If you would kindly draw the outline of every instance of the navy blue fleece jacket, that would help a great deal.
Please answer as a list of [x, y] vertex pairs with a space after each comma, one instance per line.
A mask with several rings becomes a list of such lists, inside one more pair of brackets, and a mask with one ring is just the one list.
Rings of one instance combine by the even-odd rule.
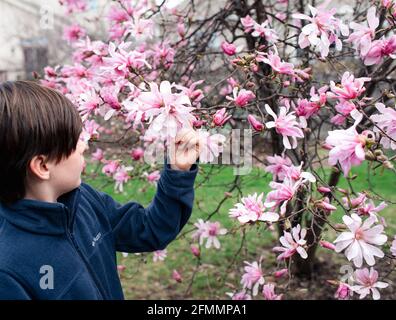
[[163, 249], [177, 236], [191, 215], [194, 197], [194, 183], [198, 168], [197, 164], [193, 165], [189, 171], [172, 170], [167, 163], [162, 170], [155, 197], [147, 208], [135, 202], [130, 202], [124, 205], [119, 204], [108, 195], [98, 191], [83, 183], [77, 188], [59, 198], [57, 203], [52, 203], [23, 199], [10, 205], [0, 204], [0, 299], [124, 299], [117, 270], [116, 251], [125, 252], [148, 252]]

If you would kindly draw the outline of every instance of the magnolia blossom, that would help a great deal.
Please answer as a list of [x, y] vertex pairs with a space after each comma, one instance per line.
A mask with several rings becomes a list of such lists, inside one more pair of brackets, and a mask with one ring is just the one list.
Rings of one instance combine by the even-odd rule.
[[259, 261], [259, 263], [255, 261], [251, 263], [244, 261], [246, 265], [244, 268], [245, 273], [242, 275], [241, 284], [242, 284], [244, 289], [248, 289], [252, 290], [252, 295], [255, 296], [259, 293], [258, 292], [259, 286], [264, 284], [266, 282], [265, 281], [261, 267], [261, 263]]
[[223, 42], [221, 45], [221, 47], [224, 53], [230, 56], [235, 55], [236, 51], [236, 46], [234, 44], [226, 43], [228, 42]]
[[124, 77], [130, 75], [130, 73], [143, 67], [151, 68], [151, 66], [147, 63], [145, 54], [135, 50], [128, 50], [131, 44], [128, 42], [119, 44], [118, 49], [115, 44], [111, 42], [109, 45], [108, 50], [111, 57], [107, 57], [103, 58], [105, 65], [101, 68], [106, 72], [111, 72], [118, 76]]
[[123, 186], [130, 178], [130, 176], [128, 172], [132, 170], [134, 168], [132, 167], [125, 167], [123, 164], [122, 166], [117, 168], [116, 172], [115, 172], [113, 177], [115, 181], [115, 190], [117, 190], [121, 192], [123, 192]]
[[150, 91], [141, 93], [136, 99], [135, 103], [136, 111], [140, 111], [144, 112], [145, 116], [151, 119], [149, 128], [145, 134], [152, 135], [158, 135], [164, 138], [169, 137], [175, 137], [178, 131], [183, 128], [191, 126], [195, 118], [190, 112], [196, 108], [191, 107], [191, 102], [188, 96], [183, 93], [176, 93], [172, 92], [173, 86], [167, 81], [162, 81], [159, 87], [156, 83], [150, 83]]
[[[284, 147], [287, 149], [293, 149], [297, 147], [297, 138], [303, 138], [304, 136], [303, 132], [299, 126], [299, 124], [296, 120], [295, 112], [288, 113], [288, 108], [284, 107], [279, 107], [279, 116], [275, 114], [273, 110], [272, 110], [267, 103], [265, 106], [267, 113], [271, 115], [274, 119], [274, 121], [267, 122], [266, 125], [267, 128], [275, 128], [276, 132], [282, 135]], [[293, 141], [290, 143], [289, 137]]]
[[265, 20], [263, 23], [259, 24], [255, 21], [253, 27], [253, 32], [250, 34], [254, 37], [261, 37], [265, 38], [268, 42], [273, 43], [277, 41], [278, 40], [278, 36], [275, 30], [269, 27], [269, 21]]
[[396, 35], [391, 35], [388, 39], [385, 38], [378, 40], [373, 41], [369, 50], [364, 58], [364, 65], [372, 65], [381, 63], [383, 58], [388, 56], [393, 59], [396, 59]]
[[100, 162], [104, 159], [104, 153], [102, 149], [98, 148], [97, 148], [95, 152], [91, 154], [92, 160]]
[[172, 279], [179, 283], [180, 283], [184, 280], [183, 279], [180, 273], [175, 269], [172, 272]]
[[379, 20], [376, 16], [376, 7], [371, 7], [367, 12], [367, 26], [353, 22], [350, 23], [350, 27], [355, 31], [351, 33], [347, 41], [352, 43], [357, 52], [363, 57], [366, 56], [371, 46], [372, 41], [375, 37], [375, 31], [379, 24]]
[[138, 147], [138, 148], [133, 149], [131, 153], [131, 156], [133, 160], [137, 161], [141, 159], [144, 155], [144, 150], [142, 148]]
[[244, 291], [233, 293], [226, 293], [227, 296], [231, 297], [232, 300], [252, 300], [252, 299], [251, 295], [247, 293], [243, 290]]
[[161, 175], [159, 170], [156, 170], [150, 173], [145, 172], [143, 175], [146, 177], [148, 182], [154, 184], [160, 179]]
[[281, 156], [275, 155], [273, 156], [269, 156], [266, 158], [269, 163], [270, 164], [266, 166], [265, 171], [268, 172], [272, 173], [273, 176], [273, 180], [278, 180], [283, 181], [287, 172], [287, 170], [291, 165], [292, 167], [292, 162], [290, 158], [286, 156]]
[[68, 14], [75, 12], [81, 12], [86, 10], [87, 8], [87, 0], [59, 0], [59, 3], [66, 6], [66, 10]]
[[153, 262], [164, 261], [167, 256], [167, 249], [163, 249], [165, 250], [158, 250], [153, 252]]
[[384, 282], [378, 281], [378, 273], [372, 266], [369, 271], [369, 268], [359, 269], [354, 272], [354, 279], [357, 284], [352, 286], [353, 291], [360, 295], [360, 299], [365, 298], [371, 292], [374, 300], [380, 299], [380, 294], [378, 289], [382, 289], [388, 287], [389, 284]]
[[353, 292], [348, 284], [341, 282], [340, 282], [339, 286], [334, 296], [336, 299], [341, 300], [347, 300], [352, 296]]
[[279, 219], [279, 214], [272, 212], [266, 212], [266, 207], [262, 200], [264, 195], [262, 192], [258, 197], [256, 192], [255, 194], [244, 197], [241, 199], [241, 203], [237, 203], [234, 208], [230, 209], [230, 217], [237, 218], [240, 223], [244, 224], [244, 223], [260, 221], [274, 222]]
[[225, 228], [221, 228], [220, 222], [212, 222], [208, 221], [204, 222], [202, 219], [198, 219], [197, 223], [193, 225], [197, 227], [197, 229], [192, 236], [193, 239], [198, 239], [201, 246], [206, 238], [206, 243], [205, 247], [208, 249], [212, 247], [212, 244], [216, 249], [220, 249], [220, 243], [217, 236], [224, 235], [228, 232]]
[[306, 243], [305, 237], [307, 232], [305, 228], [301, 229], [301, 227], [299, 224], [295, 227], [293, 227], [291, 233], [283, 230], [283, 236], [279, 240], [283, 247], [274, 247], [273, 250], [275, 252], [282, 252], [277, 258], [277, 260], [281, 260], [289, 258], [297, 252], [304, 260], [308, 257], [307, 253], [304, 247]]
[[309, 75], [305, 70], [296, 69], [292, 63], [288, 63], [281, 60], [276, 49], [275, 48], [275, 52], [270, 51], [267, 53], [257, 52], [257, 56], [256, 59], [258, 62], [262, 62], [270, 65], [274, 72], [282, 74], [290, 75], [294, 79], [296, 79], [302, 83], [305, 79], [309, 79]]
[[271, 283], [272, 284], [267, 284], [263, 286], [263, 293], [262, 291], [265, 300], [281, 300], [282, 298], [282, 294], [279, 295], [275, 294], [274, 288], [275, 290], [275, 285]]
[[356, 120], [353, 126], [345, 130], [341, 129], [328, 132], [328, 136], [325, 143], [332, 147], [329, 153], [329, 165], [335, 166], [339, 162], [343, 171], [345, 177], [347, 176], [352, 166], [356, 166], [361, 164], [365, 158], [365, 154], [364, 147], [366, 143], [366, 139], [365, 135], [357, 133], [356, 128], [362, 118], [360, 112], [358, 116], [355, 112]]
[[244, 89], [238, 90], [238, 88], [236, 86], [233, 90], [233, 98], [232, 98], [228, 96], [226, 98], [234, 102], [236, 106], [243, 107], [244, 107], [251, 101], [256, 97], [254, 93], [252, 91]]
[[226, 140], [225, 136], [221, 134], [217, 134], [211, 135], [208, 131], [204, 130], [198, 130], [199, 137], [200, 141], [200, 153], [199, 157], [200, 163], [207, 163], [211, 162], [218, 157], [223, 150]]
[[381, 143], [385, 148], [389, 149], [396, 150], [396, 108], [387, 107], [381, 103], [376, 103], [375, 105], [376, 109], [381, 113], [379, 114], [374, 114], [369, 118], [379, 127], [374, 127], [374, 132], [380, 132], [380, 129], [386, 133], [386, 135], [383, 135], [381, 139]]
[[375, 218], [371, 217], [367, 218], [362, 224], [362, 219], [355, 213], [350, 216], [344, 215], [343, 220], [350, 231], [341, 233], [334, 242], [336, 245], [335, 252], [340, 252], [346, 249], [345, 254], [348, 260], [352, 260], [356, 267], [361, 267], [364, 259], [368, 265], [373, 266], [375, 262], [374, 256], [381, 258], [383, 258], [384, 254], [377, 246], [383, 245], [387, 240], [387, 236], [383, 232], [384, 228], [382, 225], [378, 225], [371, 227], [375, 222]]
[[232, 117], [231, 115], [227, 115], [226, 109], [225, 107], [217, 111], [213, 117], [213, 121], [216, 126], [222, 126]]
[[84, 37], [86, 34], [85, 30], [80, 26], [78, 24], [74, 24], [72, 25], [64, 28], [64, 39], [68, 41], [70, 43], [74, 42]]
[[308, 182], [314, 183], [316, 179], [311, 173], [307, 172], [299, 172], [297, 179], [295, 179], [291, 176], [291, 172], [288, 171], [285, 178], [282, 183], [272, 181], [269, 185], [273, 190], [268, 193], [266, 199], [266, 206], [271, 208], [275, 206], [280, 206], [280, 214], [284, 215], [288, 203], [294, 196], [300, 186]]
[[120, 165], [118, 161], [110, 160], [111, 161], [106, 161], [106, 164], [103, 166], [102, 171], [105, 174], [110, 177], [114, 175], [114, 174], [117, 170]]
[[337, 50], [342, 50], [342, 43], [338, 36], [340, 32], [344, 36], [348, 36], [349, 30], [347, 26], [340, 20], [334, 17], [336, 10], [335, 8], [328, 10], [324, 9], [328, 2], [327, 0], [323, 5], [316, 8], [308, 5], [312, 15], [312, 17], [300, 13], [292, 14], [293, 18], [307, 20], [310, 22], [302, 28], [299, 37], [299, 45], [301, 48], [305, 48], [311, 45], [316, 47], [320, 52], [322, 57], [328, 56], [330, 44], [334, 43]]
[[254, 116], [249, 114], [247, 118], [249, 123], [250, 123], [253, 128], [257, 131], [261, 131], [264, 130], [265, 127], [264, 124], [257, 120]]
[[372, 79], [368, 77], [355, 78], [353, 74], [352, 74], [347, 71], [343, 74], [340, 85], [335, 85], [334, 81], [330, 81], [330, 89], [333, 94], [329, 94], [329, 96], [342, 100], [349, 100], [358, 98], [361, 94], [365, 92], [364, 83]]

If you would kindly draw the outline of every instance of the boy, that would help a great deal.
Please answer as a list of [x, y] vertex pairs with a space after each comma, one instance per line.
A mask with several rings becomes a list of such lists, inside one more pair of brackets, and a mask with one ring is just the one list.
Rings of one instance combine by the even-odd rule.
[[174, 156], [170, 158], [172, 164], [165, 163], [154, 199], [146, 209], [134, 201], [121, 206], [107, 194], [100, 192], [81, 182], [80, 176], [84, 162], [83, 153], [87, 146], [79, 139], [82, 128], [81, 118], [72, 103], [60, 93], [32, 82], [18, 81], [0, 84], [0, 299], [124, 299], [117, 271], [116, 252], [145, 252], [163, 249], [176, 237], [191, 215], [194, 196], [194, 181], [198, 170], [196, 162], [199, 154], [199, 140], [194, 130], [182, 130], [175, 139], [176, 144]]

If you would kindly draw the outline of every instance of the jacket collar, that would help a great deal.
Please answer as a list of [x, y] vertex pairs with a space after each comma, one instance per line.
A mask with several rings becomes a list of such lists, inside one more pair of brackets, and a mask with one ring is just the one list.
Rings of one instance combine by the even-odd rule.
[[80, 187], [79, 187], [59, 197], [58, 202], [54, 203], [28, 199], [22, 199], [11, 204], [7, 204], [0, 203], [0, 215], [10, 223], [20, 228], [33, 233], [52, 235], [59, 235], [64, 234], [67, 230], [71, 230], [73, 224], [81, 193]]

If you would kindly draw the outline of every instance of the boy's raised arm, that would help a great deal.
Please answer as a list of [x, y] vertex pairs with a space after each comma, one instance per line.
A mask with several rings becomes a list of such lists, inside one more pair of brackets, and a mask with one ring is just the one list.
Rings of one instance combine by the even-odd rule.
[[158, 182], [156, 194], [154, 198], [147, 208], [135, 202], [130, 202], [124, 205], [120, 205], [110, 196], [104, 193], [102, 195], [110, 220], [113, 230], [117, 251], [126, 252], [143, 252], [160, 250], [165, 248], [179, 233], [190, 217], [192, 210], [194, 198], [194, 183], [198, 170], [198, 165], [194, 163], [189, 171], [181, 171], [171, 169], [170, 165], [165, 163], [164, 168], [161, 173], [161, 177]]

